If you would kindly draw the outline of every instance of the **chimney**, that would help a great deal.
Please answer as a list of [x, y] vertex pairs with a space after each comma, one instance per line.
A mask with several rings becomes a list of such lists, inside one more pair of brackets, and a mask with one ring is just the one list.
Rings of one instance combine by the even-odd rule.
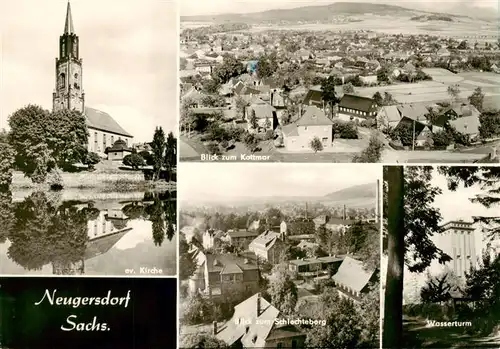
[[346, 210], [346, 205], [344, 205], [343, 208], [343, 220], [346, 220], [347, 219]]
[[257, 295], [257, 316], [260, 316], [261, 312], [261, 296], [259, 292]]
[[217, 333], [218, 328], [217, 327], [217, 321], [213, 321], [213, 335], [215, 336]]

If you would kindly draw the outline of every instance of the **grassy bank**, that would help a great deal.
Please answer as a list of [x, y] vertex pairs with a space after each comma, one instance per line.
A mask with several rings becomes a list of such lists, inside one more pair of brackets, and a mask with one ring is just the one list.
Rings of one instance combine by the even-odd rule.
[[[169, 183], [163, 182], [157, 182], [145, 181], [142, 172], [120, 171], [114, 173], [92, 172], [87, 172], [71, 173], [63, 172], [62, 177], [64, 185], [64, 189], [73, 189], [86, 190], [90, 189], [101, 192], [127, 192], [175, 190], [176, 186], [174, 182]], [[48, 190], [47, 185], [36, 185], [20, 171], [13, 174], [13, 181], [11, 187], [12, 191], [33, 190]]]

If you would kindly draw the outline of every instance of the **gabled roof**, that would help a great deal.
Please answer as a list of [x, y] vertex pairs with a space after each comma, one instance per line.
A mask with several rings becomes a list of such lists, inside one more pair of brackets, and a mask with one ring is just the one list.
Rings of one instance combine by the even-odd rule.
[[479, 134], [479, 130], [480, 122], [479, 118], [476, 114], [471, 116], [466, 116], [458, 118], [454, 120], [449, 120], [450, 125], [454, 127], [457, 132], [467, 135], [472, 135]]
[[268, 250], [272, 248], [276, 242], [280, 238], [280, 234], [270, 231], [265, 231], [265, 232], [261, 234], [251, 242], [250, 246], [252, 247], [261, 248]]
[[354, 259], [348, 256], [347, 255], [344, 259], [337, 272], [333, 277], [333, 280], [338, 283], [351, 289], [356, 292], [361, 292], [368, 284], [375, 272], [375, 270], [367, 271], [364, 267], [362, 262]]
[[271, 119], [273, 118], [273, 114], [276, 110], [275, 108], [270, 105], [266, 103], [267, 104], [255, 104], [251, 106], [251, 110], [255, 111], [255, 115], [257, 119], [265, 119], [269, 118]]
[[248, 261], [235, 255], [227, 254], [212, 254], [206, 253], [206, 261], [209, 272], [228, 273], [232, 271], [235, 272], [241, 272], [245, 271], [258, 270], [258, 266]]
[[355, 95], [349, 94], [345, 94], [342, 98], [339, 104], [339, 107], [347, 108], [366, 112], [370, 112], [375, 104], [375, 101], [371, 98], [363, 97]]
[[427, 108], [424, 104], [420, 104], [416, 103], [417, 104], [405, 104], [397, 105], [398, 110], [402, 117], [406, 117], [412, 120], [419, 121], [423, 123], [427, 123], [427, 119], [425, 115], [429, 112]]
[[391, 123], [398, 122], [401, 120], [401, 115], [398, 110], [397, 106], [393, 105], [389, 106], [383, 106], [379, 112], [379, 116], [385, 114], [387, 121], [387, 122]]
[[295, 124], [298, 126], [320, 126], [324, 125], [327, 126], [334, 125], [332, 121], [326, 117], [324, 111], [315, 106], [307, 106], [306, 112], [304, 114]]
[[228, 234], [231, 238], [256, 237], [258, 236], [258, 233], [254, 231], [250, 231], [243, 229], [239, 229], [241, 230], [231, 230], [227, 231], [227, 236]]
[[93, 108], [85, 107], [85, 114], [88, 127], [94, 128], [103, 131], [107, 131], [107, 132], [128, 137], [134, 137], [126, 131], [108, 114], [102, 111]]

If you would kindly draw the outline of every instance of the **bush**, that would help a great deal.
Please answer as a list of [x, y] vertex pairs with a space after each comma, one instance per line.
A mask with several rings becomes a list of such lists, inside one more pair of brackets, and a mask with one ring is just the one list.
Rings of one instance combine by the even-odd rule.
[[242, 137], [243, 133], [244, 135], [244, 129], [241, 129], [243, 128], [232, 125], [231, 126], [227, 128], [226, 132], [228, 137], [228, 140], [241, 141]]
[[47, 175], [47, 179], [46, 180], [51, 190], [62, 190], [64, 186], [63, 184], [63, 180], [60, 169], [58, 167], [54, 167]]
[[85, 165], [87, 165], [89, 170], [92, 171], [95, 169], [95, 165], [99, 163], [101, 160], [100, 156], [97, 153], [93, 152], [88, 152], [86, 156], [84, 162]]
[[346, 139], [358, 139], [358, 133], [357, 128], [353, 122], [346, 122], [336, 121], [338, 122], [334, 122], [333, 129], [335, 136], [339, 138]]
[[310, 142], [309, 146], [315, 153], [323, 150], [323, 146], [321, 141], [318, 137], [314, 137]]
[[216, 142], [211, 142], [206, 145], [207, 150], [209, 153], [210, 154], [221, 155], [222, 153], [222, 152], [218, 143]]
[[452, 141], [452, 139], [449, 133], [445, 131], [440, 131], [432, 134], [432, 137], [433, 145], [440, 148], [447, 147]]
[[134, 169], [138, 169], [138, 168], [143, 166], [145, 161], [144, 160], [139, 154], [134, 153], [132, 154], [126, 155], [123, 159], [123, 163], [124, 165], [132, 167]]
[[265, 138], [263, 139], [268, 140], [273, 140], [274, 138], [274, 131], [272, 130], [267, 130], [265, 134]]
[[14, 152], [13, 148], [6, 143], [0, 142], [0, 188], [7, 187], [12, 183], [12, 173], [14, 162]]

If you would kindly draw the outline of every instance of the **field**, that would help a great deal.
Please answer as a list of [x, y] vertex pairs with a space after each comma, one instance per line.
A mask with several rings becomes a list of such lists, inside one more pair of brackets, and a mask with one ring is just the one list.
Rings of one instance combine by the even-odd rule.
[[361, 88], [355, 88], [356, 93], [362, 96], [371, 97], [377, 91], [381, 93], [388, 92], [400, 103], [416, 103], [446, 101], [450, 99], [447, 89], [449, 85], [458, 84], [461, 91], [460, 98], [465, 99], [470, 96], [475, 88], [481, 87], [486, 97], [494, 98], [500, 95], [500, 75], [492, 73], [480, 72], [475, 72], [454, 74], [444, 69], [433, 68], [423, 70], [432, 77], [434, 81], [422, 81], [417, 83], [407, 84], [400, 84], [385, 86]]
[[[356, 21], [350, 22], [328, 23], [302, 24], [276, 25], [255, 25], [249, 30], [244, 32], [257, 33], [270, 30], [316, 31], [334, 31], [367, 30], [389, 34], [433, 35], [440, 36], [452, 37], [459, 40], [474, 35], [470, 33], [481, 33], [481, 36], [487, 37], [479, 41], [497, 42], [498, 34], [497, 24], [480, 20], [474, 20], [466, 18], [461, 18], [453, 22], [441, 22], [437, 21], [427, 22], [411, 21], [409, 17], [382, 16], [366, 14], [353, 17]], [[194, 28], [211, 25], [213, 23], [207, 22], [181, 22], [181, 29]]]

